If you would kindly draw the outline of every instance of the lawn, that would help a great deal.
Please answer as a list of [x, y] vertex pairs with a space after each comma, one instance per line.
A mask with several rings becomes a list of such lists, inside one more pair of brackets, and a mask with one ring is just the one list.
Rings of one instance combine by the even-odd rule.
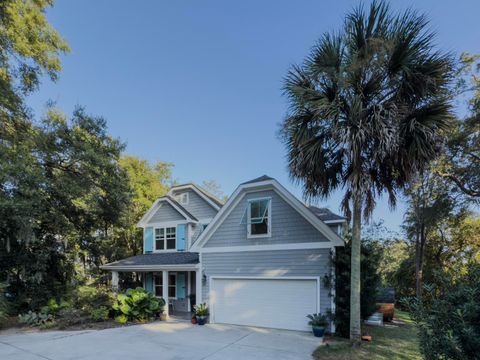
[[360, 347], [353, 348], [348, 340], [344, 339], [334, 338], [326, 339], [327, 345], [320, 346], [313, 354], [315, 359], [327, 360], [331, 359], [340, 360], [348, 360], [352, 359], [367, 360], [379, 360], [386, 359], [390, 360], [417, 359], [422, 359], [420, 352], [416, 330], [407, 313], [396, 310], [395, 314], [395, 318], [403, 323], [398, 325], [387, 325], [382, 327], [368, 326], [363, 326], [363, 331], [367, 331], [373, 338], [372, 342], [362, 342]]

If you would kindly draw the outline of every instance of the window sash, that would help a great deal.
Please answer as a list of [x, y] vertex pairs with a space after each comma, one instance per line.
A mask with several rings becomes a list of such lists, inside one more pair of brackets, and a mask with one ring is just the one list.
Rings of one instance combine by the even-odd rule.
[[[249, 200], [246, 213], [247, 217], [248, 235], [251, 236], [265, 236], [270, 234], [271, 229], [270, 218], [271, 198], [265, 198], [261, 199], [253, 199]], [[254, 211], [253, 211], [256, 216], [252, 217], [252, 207]], [[267, 231], [261, 231], [263, 227]], [[265, 226], [256, 226], [263, 224]]]
[[163, 228], [155, 228], [155, 250], [172, 250], [176, 249], [176, 227], [167, 227]]
[[[172, 299], [176, 299], [176, 286], [177, 288], [176, 280], [177, 278], [176, 273], [169, 273], [168, 276], [168, 288], [167, 290], [168, 294], [168, 298]], [[155, 296], [159, 297], [163, 297], [163, 274], [159, 274], [161, 275], [154, 275], [154, 290]]]

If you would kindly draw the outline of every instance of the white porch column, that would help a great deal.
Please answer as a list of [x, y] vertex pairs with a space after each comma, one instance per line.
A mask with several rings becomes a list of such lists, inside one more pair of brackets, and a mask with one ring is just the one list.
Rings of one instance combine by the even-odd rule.
[[196, 275], [196, 304], [199, 304], [203, 302], [202, 297], [202, 273], [201, 269], [197, 269], [195, 273]]
[[163, 289], [162, 294], [166, 304], [165, 305], [165, 313], [167, 316], [168, 318], [169, 314], [169, 306], [168, 287], [168, 271], [162, 271], [162, 279]]
[[118, 291], [119, 275], [120, 274], [116, 271], [112, 271], [112, 283], [113, 291], [116, 292]]

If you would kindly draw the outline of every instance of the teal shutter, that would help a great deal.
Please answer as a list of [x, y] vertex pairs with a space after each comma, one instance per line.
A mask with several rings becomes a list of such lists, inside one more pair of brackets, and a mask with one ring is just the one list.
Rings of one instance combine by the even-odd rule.
[[177, 244], [177, 250], [182, 251], [186, 250], [185, 249], [185, 233], [186, 233], [185, 229], [186, 225], [184, 224], [179, 224], [178, 226], [177, 224], [176, 234], [177, 240], [176, 238]]
[[153, 274], [151, 273], [145, 273], [145, 290], [148, 292], [153, 293]]
[[153, 228], [151, 227], [147, 227], [145, 228], [144, 229], [144, 253], [149, 253], [153, 252]]
[[177, 272], [177, 277], [176, 282], [177, 280], [176, 289], [176, 295], [177, 299], [184, 299], [185, 297], [186, 290], [185, 289], [185, 273], [183, 272], [179, 272], [178, 274]]

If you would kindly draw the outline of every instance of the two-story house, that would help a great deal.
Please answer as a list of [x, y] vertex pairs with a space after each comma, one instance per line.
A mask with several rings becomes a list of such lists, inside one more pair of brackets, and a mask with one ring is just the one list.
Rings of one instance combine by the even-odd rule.
[[118, 286], [118, 272], [141, 272], [145, 289], [169, 301], [165, 311], [188, 312], [195, 303], [206, 302], [210, 308], [210, 322], [299, 330], [308, 330], [306, 314], [334, 311], [333, 289], [326, 287], [325, 276], [332, 274], [331, 255], [335, 247], [344, 245], [341, 235], [346, 219], [327, 210], [304, 205], [273, 178], [263, 176], [256, 179], [240, 184], [225, 204], [195, 185], [189, 184], [172, 187], [167, 195], [157, 199], [138, 224], [144, 231], [143, 243], [144, 249], [143, 254], [105, 265], [103, 269], [112, 271], [112, 284]]

